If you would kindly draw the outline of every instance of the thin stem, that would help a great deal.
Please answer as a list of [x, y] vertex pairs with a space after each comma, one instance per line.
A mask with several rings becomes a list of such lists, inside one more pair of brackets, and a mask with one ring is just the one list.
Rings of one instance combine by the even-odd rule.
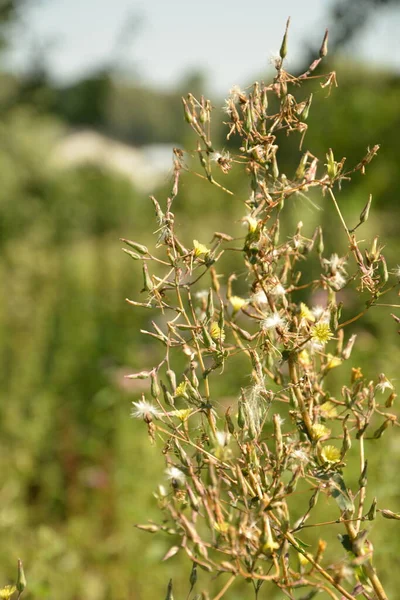
[[344, 328], [346, 326], [354, 322], [363, 316], [367, 311], [369, 307], [368, 308], [362, 311], [354, 317], [342, 323], [338, 326], [338, 329]]
[[400, 308], [400, 305], [394, 304], [386, 304], [380, 303], [376, 303], [372, 306], [389, 307], [396, 308]]
[[312, 437], [312, 424], [311, 419], [304, 401], [304, 399], [300, 389], [299, 388], [299, 381], [297, 371], [296, 359], [292, 352], [289, 356], [289, 368], [290, 378], [293, 385], [293, 388], [305, 426], [310, 437]]
[[332, 599], [333, 600], [339, 600], [336, 594], [326, 586], [325, 585], [321, 585], [321, 589], [323, 589]]
[[351, 236], [348, 228], [345, 222], [342, 214], [338, 204], [331, 188], [329, 187], [328, 186], [328, 191], [332, 199], [335, 206], [337, 212], [344, 228], [349, 239], [351, 242]]
[[214, 600], [220, 600], [234, 581], [236, 577], [236, 575], [232, 575], [225, 585], [221, 590], [213, 599]]
[[[359, 532], [361, 525], [363, 511], [366, 494], [366, 487], [364, 484], [360, 489], [360, 493], [358, 510], [357, 515], [357, 521], [355, 527], [357, 534]], [[359, 437], [360, 447], [360, 468], [362, 474], [365, 467], [364, 439], [363, 434]]]

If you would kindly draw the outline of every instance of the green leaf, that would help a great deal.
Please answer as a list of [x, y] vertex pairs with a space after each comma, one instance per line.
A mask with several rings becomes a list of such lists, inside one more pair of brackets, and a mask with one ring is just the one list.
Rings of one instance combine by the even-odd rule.
[[311, 547], [311, 545], [304, 542], [297, 537], [295, 537], [295, 539], [299, 546], [304, 549]]
[[340, 473], [336, 472], [329, 480], [330, 489], [332, 496], [335, 500], [339, 507], [341, 511], [354, 512], [354, 505], [346, 486], [343, 478]]

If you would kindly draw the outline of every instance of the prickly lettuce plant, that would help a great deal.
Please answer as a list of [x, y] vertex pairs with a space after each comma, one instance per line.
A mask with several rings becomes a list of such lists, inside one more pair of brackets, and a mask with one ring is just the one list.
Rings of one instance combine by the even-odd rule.
[[[156, 495], [164, 519], [138, 526], [143, 530], [173, 535], [168, 558], [183, 550], [192, 562], [189, 597], [195, 590], [198, 568], [227, 577], [215, 599], [221, 598], [236, 579], [251, 581], [256, 599], [262, 586], [278, 587], [286, 598], [311, 598], [322, 590], [331, 599], [388, 598], [374, 566], [374, 550], [370, 542], [368, 524], [376, 518], [400, 519], [400, 515], [380, 507], [376, 500], [367, 507], [368, 452], [388, 427], [398, 426], [397, 417], [390, 412], [395, 396], [392, 383], [382, 373], [371, 381], [356, 366], [341, 384], [339, 393], [333, 397], [325, 385], [328, 372], [349, 360], [356, 339], [351, 325], [373, 306], [379, 306], [382, 296], [399, 285], [399, 269], [390, 276], [377, 238], [367, 245], [357, 239], [358, 228], [368, 219], [371, 197], [361, 212], [359, 224], [352, 230], [345, 221], [337, 197], [342, 182], [365, 170], [379, 149], [374, 145], [356, 165], [349, 168], [328, 149], [324, 163], [304, 148], [313, 94], [304, 97], [303, 82], [325, 91], [336, 85], [335, 72], [320, 76], [314, 72], [327, 53], [328, 33], [324, 37], [319, 56], [305, 73], [295, 78], [284, 69], [288, 32], [287, 25], [272, 83], [256, 83], [246, 91], [234, 88], [225, 104], [227, 138], [236, 138], [237, 153], [218, 151], [211, 140], [211, 102], [188, 95], [183, 101], [184, 117], [198, 138], [196, 153], [203, 177], [226, 192], [229, 202], [239, 202], [221, 181], [231, 169], [237, 169], [250, 181], [241, 219], [247, 232], [238, 237], [236, 223], [225, 222], [209, 244], [194, 238], [189, 248], [176, 227], [173, 205], [189, 163], [181, 150], [174, 150], [174, 179], [170, 195], [163, 203], [152, 197], [157, 220], [155, 250], [126, 239], [127, 253], [142, 264], [144, 301], [127, 300], [132, 305], [146, 308], [151, 315], [149, 331], [142, 331], [163, 349], [161, 361], [129, 377], [149, 380], [148, 393], [134, 403], [132, 416], [145, 420], [151, 442], [161, 445], [165, 458], [168, 486], [160, 486]], [[337, 234], [348, 242], [345, 256], [325, 250], [321, 226], [305, 236], [306, 224], [300, 223], [290, 237], [280, 235], [281, 219], [296, 198], [317, 190], [322, 201], [335, 207]], [[218, 398], [218, 381], [228, 370], [231, 358], [240, 354], [246, 359], [247, 371], [241, 374], [243, 385], [232, 400]], [[283, 134], [292, 136], [303, 146], [301, 162], [290, 177], [280, 173], [279, 140]], [[364, 310], [345, 320], [341, 319], [343, 291], [349, 286], [367, 297]], [[337, 560], [326, 560], [324, 527], [335, 525], [339, 536]], [[345, 476], [350, 449], [358, 458], [358, 483], [350, 489]], [[316, 523], [312, 513], [330, 504], [335, 506], [335, 516]], [[318, 527], [319, 543], [308, 547], [302, 538], [305, 529]], [[234, 252], [236, 271], [223, 271], [223, 256]], [[234, 293], [238, 274], [248, 289], [245, 294]], [[307, 278], [307, 260], [317, 264], [318, 275]], [[312, 306], [316, 292], [324, 303]], [[172, 598], [172, 582], [168, 584], [167, 598]], [[194, 222], [192, 238], [200, 237]]]

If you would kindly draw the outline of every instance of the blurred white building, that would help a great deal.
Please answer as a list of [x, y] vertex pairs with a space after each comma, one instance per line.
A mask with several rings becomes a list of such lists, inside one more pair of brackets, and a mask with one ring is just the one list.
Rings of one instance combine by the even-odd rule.
[[150, 192], [167, 180], [172, 172], [172, 145], [166, 144], [158, 144], [137, 148], [109, 138], [92, 130], [84, 130], [68, 134], [60, 140], [56, 146], [54, 154], [54, 162], [60, 169], [85, 164], [90, 164], [109, 169], [122, 174], [132, 181], [133, 185], [142, 192]]

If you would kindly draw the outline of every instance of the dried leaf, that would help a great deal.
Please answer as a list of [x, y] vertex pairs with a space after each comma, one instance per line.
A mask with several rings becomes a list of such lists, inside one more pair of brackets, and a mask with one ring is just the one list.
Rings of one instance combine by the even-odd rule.
[[172, 546], [164, 556], [161, 561], [165, 561], [177, 554], [180, 549], [180, 547], [178, 546]]

